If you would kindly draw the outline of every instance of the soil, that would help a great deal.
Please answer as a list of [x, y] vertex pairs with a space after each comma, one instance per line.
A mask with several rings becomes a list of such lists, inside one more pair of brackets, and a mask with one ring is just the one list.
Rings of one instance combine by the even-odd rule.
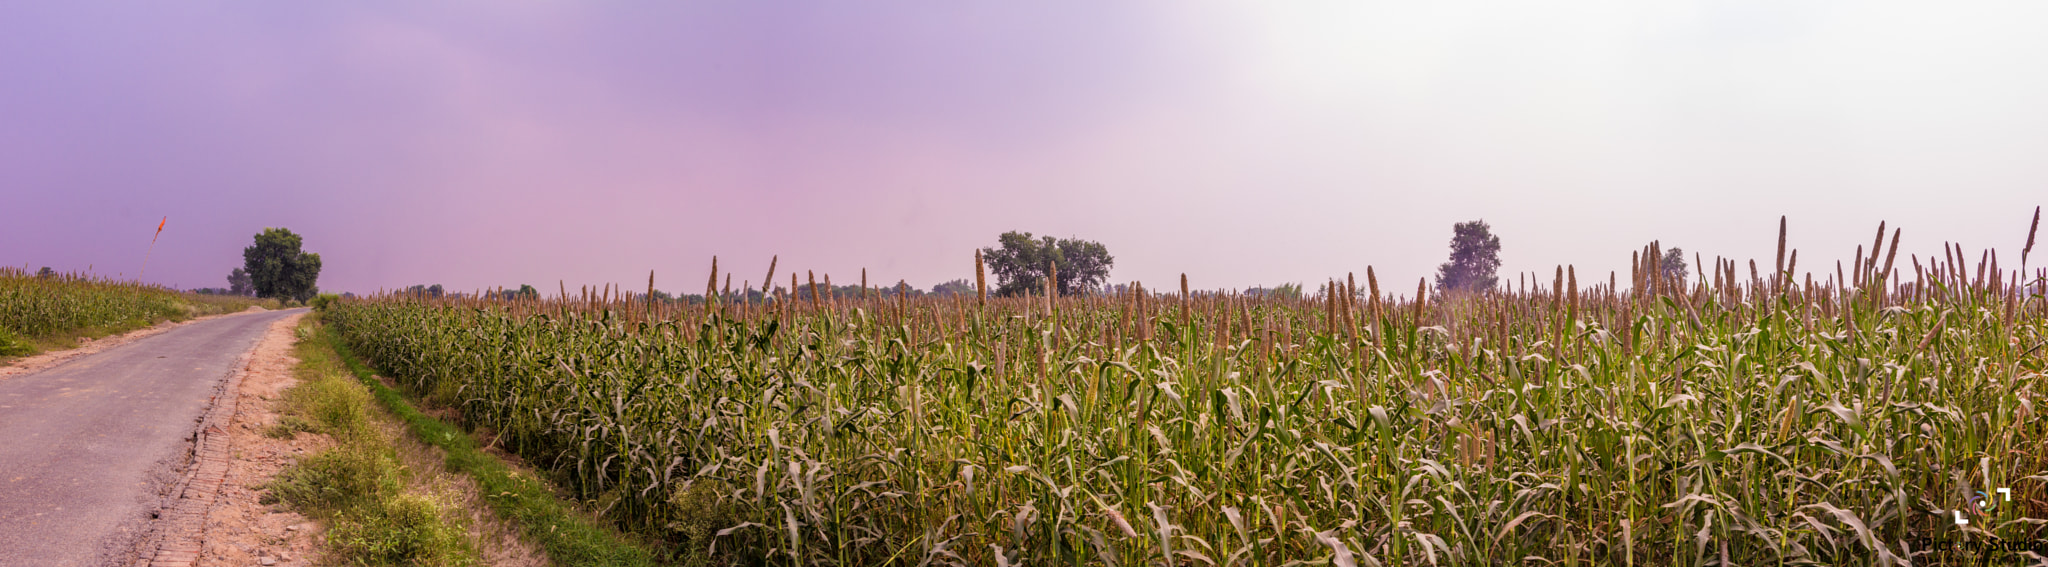
[[301, 316], [295, 315], [274, 323], [257, 346], [240, 383], [236, 413], [229, 428], [232, 457], [217, 503], [206, 516], [204, 542], [197, 565], [315, 565], [323, 526], [280, 505], [261, 505], [261, 487], [299, 457], [314, 454], [333, 444], [325, 435], [300, 434], [288, 439], [270, 438], [263, 433], [278, 421], [282, 392], [297, 382], [293, 372], [299, 360], [292, 356], [293, 334]]

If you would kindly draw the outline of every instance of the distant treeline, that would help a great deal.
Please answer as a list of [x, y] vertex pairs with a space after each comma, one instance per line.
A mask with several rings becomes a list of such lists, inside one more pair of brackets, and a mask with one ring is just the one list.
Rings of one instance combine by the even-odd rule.
[[[417, 284], [401, 289], [396, 293], [434, 299], [445, 298], [495, 297], [504, 300], [542, 297], [538, 289], [531, 285], [468, 292], [452, 291], [439, 284]], [[975, 295], [976, 289], [970, 280], [956, 279], [924, 289], [902, 285], [867, 287], [867, 293], [884, 298], [894, 298], [900, 293], [907, 293], [909, 298], [967, 296]], [[728, 302], [770, 303], [789, 294], [789, 287], [778, 286], [765, 293], [761, 289], [733, 290], [719, 293]], [[1297, 282], [1268, 287], [1251, 287], [1238, 292], [1253, 297], [1297, 298], [1302, 296], [1302, 286]], [[657, 289], [651, 295], [654, 301], [695, 305], [705, 303], [704, 294], [677, 294]], [[827, 285], [820, 283], [815, 286], [820, 297], [859, 297], [863, 293], [860, 285]], [[1105, 284], [1091, 292], [1107, 295], [1121, 295], [1129, 292], [1130, 284]], [[809, 299], [814, 285], [806, 283], [794, 288], [798, 299]], [[201, 288], [192, 292], [202, 294], [241, 295], [225, 289]], [[578, 289], [562, 290], [572, 297], [587, 293], [603, 294], [601, 290]], [[638, 299], [650, 295], [637, 290], [625, 290]]]
[[[530, 284], [472, 292], [449, 291], [442, 284], [416, 284], [403, 289], [398, 293], [426, 298], [449, 298], [494, 297], [505, 300], [541, 297], [539, 290]], [[927, 290], [911, 287], [906, 284], [867, 287], [865, 292], [877, 297], [892, 298], [905, 293], [910, 299], [929, 296], [944, 297], [975, 294], [975, 287], [967, 279], [957, 279], [936, 285]], [[790, 288], [778, 286], [767, 292], [759, 289], [729, 290], [719, 294], [726, 302], [739, 302], [768, 303], [790, 295]], [[801, 299], [810, 298], [814, 288], [820, 297], [860, 297], [864, 291], [861, 285], [832, 285], [804, 283], [795, 287], [795, 295]], [[705, 294], [677, 294], [657, 289], [650, 293], [634, 290], [625, 290], [637, 299], [648, 298], [658, 302], [686, 304], [701, 304], [705, 302]], [[561, 289], [557, 291], [575, 297], [585, 293], [606, 293], [585, 288], [574, 290]]]

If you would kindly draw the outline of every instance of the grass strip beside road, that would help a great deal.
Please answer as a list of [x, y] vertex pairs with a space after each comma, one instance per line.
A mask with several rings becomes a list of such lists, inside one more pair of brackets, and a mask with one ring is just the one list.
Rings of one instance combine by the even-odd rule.
[[316, 337], [323, 348], [331, 349], [355, 376], [387, 410], [402, 420], [416, 438], [443, 451], [448, 469], [468, 475], [476, 482], [494, 512], [518, 525], [529, 541], [539, 544], [554, 563], [567, 566], [594, 565], [618, 566], [657, 565], [654, 552], [576, 511], [575, 506], [557, 497], [542, 480], [519, 472], [496, 457], [484, 452], [466, 431], [417, 410], [402, 393], [378, 381], [373, 370], [323, 327]]
[[324, 434], [336, 441], [333, 446], [293, 463], [265, 485], [264, 504], [283, 502], [302, 513], [328, 522], [325, 539], [328, 556], [334, 564], [460, 566], [478, 564], [478, 549], [445, 496], [426, 488], [428, 472], [407, 467], [394, 442], [399, 434], [389, 415], [373, 409], [371, 392], [352, 378], [320, 333], [310, 319], [297, 328], [298, 383], [283, 393], [284, 416], [265, 434], [283, 439], [302, 433]]

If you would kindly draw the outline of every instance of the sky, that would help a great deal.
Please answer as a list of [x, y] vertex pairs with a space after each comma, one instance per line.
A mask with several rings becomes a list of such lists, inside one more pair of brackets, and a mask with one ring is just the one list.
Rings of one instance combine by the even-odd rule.
[[973, 276], [972, 253], [1010, 230], [1102, 242], [1116, 259], [1109, 279], [1167, 289], [1185, 272], [1198, 290], [1321, 281], [1374, 267], [1384, 287], [1404, 291], [1445, 261], [1454, 223], [1484, 219], [1500, 239], [1504, 278], [1572, 264], [1587, 281], [1628, 270], [1630, 253], [1652, 240], [1708, 258], [1771, 259], [1782, 215], [1805, 272], [1851, 257], [1882, 221], [1904, 229], [1902, 258], [1938, 256], [1944, 241], [2017, 259], [2033, 212], [2048, 193], [2048, 2], [1966, 2], [1098, 2], [1035, 2], [11, 2], [0, 13], [0, 265], [80, 270], [183, 288], [218, 287], [264, 227], [289, 227], [323, 258], [322, 290], [359, 292], [437, 282], [457, 291], [532, 283], [543, 290], [606, 283], [700, 292], [713, 256], [738, 279], [757, 282], [777, 255], [781, 270], [920, 286]]

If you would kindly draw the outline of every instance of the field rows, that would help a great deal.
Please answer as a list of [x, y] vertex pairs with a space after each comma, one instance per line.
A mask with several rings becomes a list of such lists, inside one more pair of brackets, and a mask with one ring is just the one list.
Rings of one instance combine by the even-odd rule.
[[37, 342], [48, 343], [67, 334], [99, 335], [142, 327], [166, 320], [184, 320], [195, 316], [235, 312], [261, 303], [276, 307], [275, 302], [264, 303], [251, 298], [189, 294], [151, 285], [78, 274], [59, 274], [35, 275], [22, 268], [0, 267], [0, 357], [29, 355], [37, 351]]
[[[1118, 564], [1282, 565], [1294, 561], [1368, 565], [1629, 564], [1882, 564], [1914, 559], [1936, 538], [2039, 538], [2048, 512], [2048, 427], [2040, 417], [2048, 306], [2012, 272], [1938, 260], [1905, 276], [1872, 258], [1855, 264], [1842, 285], [1739, 273], [1731, 262], [1683, 287], [1646, 272], [1631, 280], [1583, 286], [1563, 268], [1549, 285], [1452, 297], [1400, 298], [1370, 281], [1338, 281], [1303, 299], [1176, 291], [1061, 298], [783, 297], [768, 303], [662, 304], [610, 290], [551, 300], [424, 299], [394, 296], [339, 300], [321, 314], [354, 350], [547, 471], [602, 516], [668, 544], [684, 564]], [[1962, 527], [1951, 511], [1991, 487], [2012, 487], [2014, 502]]]

